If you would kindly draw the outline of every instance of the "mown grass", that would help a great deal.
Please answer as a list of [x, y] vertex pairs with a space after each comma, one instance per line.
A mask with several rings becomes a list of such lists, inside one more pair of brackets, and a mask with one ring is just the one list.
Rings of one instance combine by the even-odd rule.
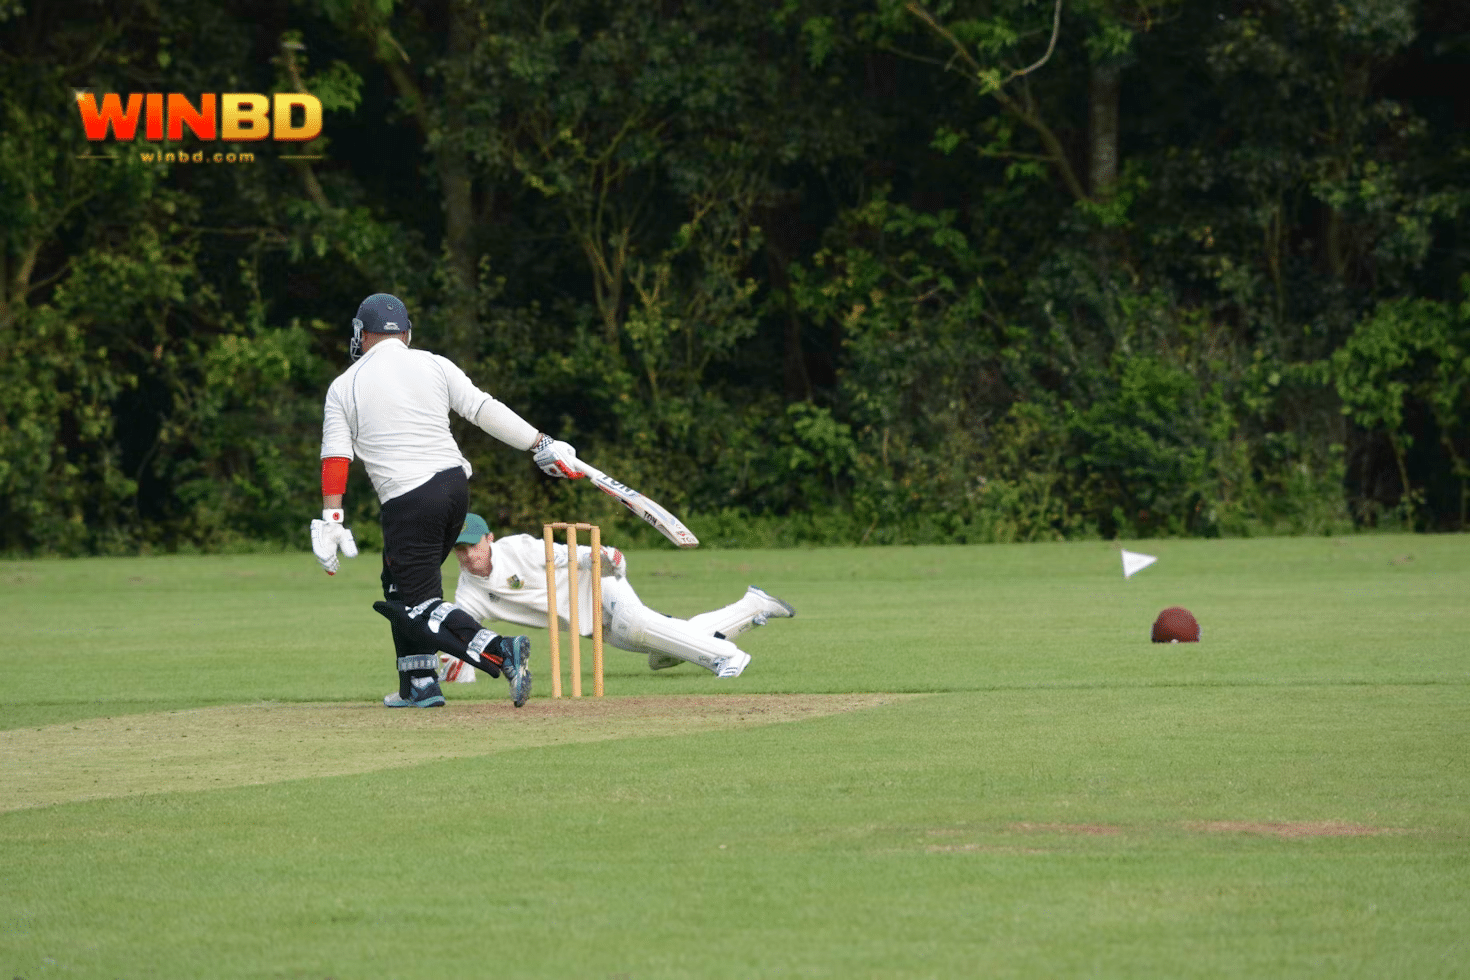
[[[721, 682], [688, 668], [650, 674], [638, 658], [609, 650], [609, 697], [909, 692], [920, 696], [806, 720], [678, 730], [610, 712], [608, 741], [553, 743], [531, 732], [546, 723], [545, 642], [536, 634], [537, 695], [521, 715], [500, 709], [504, 685], [487, 681], [449, 689], [452, 705], [430, 725], [370, 707], [393, 684], [385, 626], [370, 610], [377, 570], [367, 557], [327, 580], [307, 555], [0, 563], [0, 606], [10, 627], [0, 657], [8, 681], [0, 735], [44, 760], [46, 742], [105, 717], [166, 737], [168, 712], [242, 704], [280, 722], [254, 739], [220, 739], [197, 757], [203, 774], [245, 757], [257, 771], [296, 741], [323, 738], [300, 706], [329, 701], [366, 719], [328, 734], [382, 753], [384, 721], [423, 755], [344, 775], [329, 770], [341, 753], [321, 751], [323, 772], [306, 778], [283, 761], [280, 781], [150, 793], [148, 760], [119, 755], [139, 770], [134, 795], [0, 812], [0, 972], [23, 977], [757, 977], [1455, 977], [1470, 963], [1470, 560], [1466, 537], [1349, 538], [1148, 543], [1161, 562], [1125, 583], [1115, 546], [1101, 544], [632, 554], [632, 579], [651, 606], [684, 616], [733, 599], [752, 581], [792, 601], [800, 615], [748, 635], [753, 664], [739, 680]], [[1201, 645], [1155, 646], [1145, 638], [1154, 614], [1173, 603], [1190, 607], [1206, 629]]]

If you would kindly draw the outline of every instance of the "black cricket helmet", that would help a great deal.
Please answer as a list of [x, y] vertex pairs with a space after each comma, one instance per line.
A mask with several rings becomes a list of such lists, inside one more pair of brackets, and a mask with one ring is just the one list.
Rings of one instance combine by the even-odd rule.
[[391, 294], [377, 293], [368, 297], [361, 303], [353, 320], [353, 334], [349, 350], [351, 360], [355, 361], [362, 353], [362, 333], [405, 334], [412, 330], [412, 325], [403, 302]]

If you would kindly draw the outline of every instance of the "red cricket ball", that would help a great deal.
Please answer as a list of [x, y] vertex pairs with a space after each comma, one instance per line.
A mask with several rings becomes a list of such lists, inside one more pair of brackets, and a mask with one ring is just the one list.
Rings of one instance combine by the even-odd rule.
[[1200, 626], [1194, 616], [1186, 608], [1175, 606], [1163, 610], [1158, 616], [1153, 624], [1151, 638], [1154, 643], [1179, 642], [1199, 642], [1201, 634]]

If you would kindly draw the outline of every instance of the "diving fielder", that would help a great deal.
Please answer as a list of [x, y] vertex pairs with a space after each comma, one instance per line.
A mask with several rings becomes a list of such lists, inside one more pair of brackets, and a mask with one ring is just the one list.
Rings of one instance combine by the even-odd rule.
[[505, 675], [515, 707], [523, 706], [531, 690], [528, 637], [503, 637], [481, 626], [472, 616], [443, 599], [441, 565], [461, 532], [468, 506], [467, 482], [472, 470], [450, 433], [449, 416], [451, 409], [506, 445], [533, 452], [536, 464], [550, 476], [581, 478], [573, 447], [550, 438], [470, 381], [463, 371], [445, 357], [410, 348], [412, 326], [402, 301], [382, 292], [365, 298], [354, 317], [350, 367], [330, 385], [325, 401], [322, 443], [322, 517], [312, 522], [313, 553], [329, 576], [338, 570], [338, 552], [353, 558], [358, 552], [350, 530], [344, 528], [342, 504], [350, 460], [361, 459], [381, 503], [383, 601], [373, 607], [391, 622], [399, 689], [383, 698], [386, 707], [438, 707], [446, 703], [437, 680], [440, 650], [495, 677]]
[[[725, 678], [738, 677], [752, 659], [732, 642], [733, 638], [771, 619], [795, 616], [793, 607], [753, 586], [737, 602], [686, 620], [665, 616], [645, 606], [627, 579], [627, 561], [618, 549], [604, 546], [598, 560], [602, 591], [605, 641], [619, 649], [648, 655], [649, 668], [658, 670], [689, 661]], [[525, 534], [496, 539], [481, 516], [470, 513], [453, 547], [462, 570], [455, 592], [455, 604], [481, 622], [498, 620], [539, 628], [548, 626], [544, 540]], [[565, 543], [553, 546], [559, 622], [569, 629], [570, 597], [567, 568], [569, 552]], [[579, 575], [579, 627], [583, 636], [592, 635], [592, 575]], [[459, 662], [449, 661], [444, 672], [445, 680], [473, 679], [473, 672], [462, 671]], [[591, 570], [593, 558], [590, 546], [578, 545], [578, 568]]]

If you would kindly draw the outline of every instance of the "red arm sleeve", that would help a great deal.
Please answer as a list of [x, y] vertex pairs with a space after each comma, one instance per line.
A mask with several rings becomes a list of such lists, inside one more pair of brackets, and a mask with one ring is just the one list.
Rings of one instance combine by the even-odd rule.
[[324, 496], [344, 494], [347, 484], [349, 461], [346, 457], [325, 457], [322, 461], [322, 492]]

